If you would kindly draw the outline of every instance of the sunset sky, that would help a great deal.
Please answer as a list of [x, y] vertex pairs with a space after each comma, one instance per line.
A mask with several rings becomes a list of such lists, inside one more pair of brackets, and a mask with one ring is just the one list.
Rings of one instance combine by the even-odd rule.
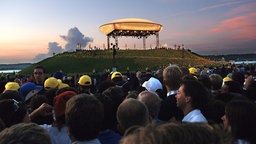
[[[226, 54], [249, 53], [256, 53], [256, 0], [1, 0], [0, 5], [0, 63], [12, 63], [35, 62], [35, 57], [41, 54], [45, 54], [49, 53], [49, 45], [55, 42], [57, 46], [64, 48], [67, 41], [60, 36], [67, 36], [69, 30], [76, 27], [84, 36], [94, 40], [89, 45], [101, 47], [106, 43], [106, 36], [99, 30], [99, 26], [118, 19], [127, 18], [139, 18], [153, 21], [162, 25], [163, 29], [160, 33], [160, 44], [173, 48], [175, 44], [184, 44], [185, 48], [202, 55], [211, 54]], [[131, 49], [136, 43], [136, 48], [142, 48], [142, 41], [135, 38], [119, 38], [119, 47], [124, 48], [126, 43]], [[155, 45], [155, 37], [151, 36], [147, 41], [147, 47]]]

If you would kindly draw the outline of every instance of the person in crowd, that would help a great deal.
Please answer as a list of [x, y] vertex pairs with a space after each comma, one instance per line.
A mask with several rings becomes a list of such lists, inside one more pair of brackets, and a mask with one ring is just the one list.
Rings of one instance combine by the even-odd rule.
[[104, 117], [104, 111], [102, 103], [94, 96], [93, 96], [83, 93], [84, 94], [77, 95], [69, 99], [67, 103], [66, 102], [65, 117], [66, 123], [69, 135], [71, 140], [73, 144], [100, 144], [100, 142], [97, 138], [102, 126]]
[[124, 82], [122, 75], [123, 76], [120, 72], [115, 71], [117, 72], [113, 72], [111, 75], [111, 80], [115, 83], [117, 84], [115, 85], [122, 85]]
[[53, 75], [54, 78], [58, 79], [63, 80], [64, 74], [60, 71], [56, 71]]
[[161, 104], [161, 100], [160, 98], [156, 93], [148, 91], [143, 91], [138, 95], [137, 99], [145, 104], [149, 112], [150, 119], [150, 123], [157, 124], [161, 123], [159, 119], [158, 120], [158, 116], [160, 109]]
[[[31, 112], [37, 109], [44, 103], [49, 104], [48, 99], [47, 100], [46, 96], [42, 95], [36, 95], [32, 97], [29, 103], [30, 110]], [[37, 115], [33, 117], [31, 117], [31, 122], [33, 122], [39, 125], [46, 124], [52, 124], [54, 120], [52, 114], [46, 115], [38, 115], [40, 114]]]
[[43, 88], [42, 86], [38, 85], [34, 84], [36, 83], [30, 82], [28, 82], [26, 83], [21, 86], [19, 91], [20, 93], [21, 98], [25, 101], [29, 101], [31, 97], [32, 97], [40, 92]]
[[44, 86], [44, 84], [46, 73], [46, 69], [42, 66], [36, 66], [34, 69], [34, 74], [35, 84], [37, 85]]
[[3, 93], [6, 91], [12, 90], [13, 91], [18, 91], [20, 87], [20, 85], [16, 82], [7, 82], [5, 85], [5, 91], [4, 89]]
[[187, 81], [183, 81], [178, 91], [178, 94], [175, 96], [177, 100], [177, 107], [178, 107], [183, 111], [184, 117], [182, 120], [182, 122], [192, 122], [190, 123], [198, 122], [207, 123], [207, 121], [203, 114], [202, 115], [201, 110], [205, 110], [207, 105], [209, 101], [209, 92], [200, 82], [193, 80], [189, 80]]
[[172, 119], [173, 120], [181, 121], [181, 120], [183, 117], [184, 116], [182, 111], [178, 108], [176, 104], [176, 100], [175, 96], [178, 92], [178, 89], [180, 85], [182, 74], [182, 72], [178, 66], [172, 65], [165, 68], [163, 74], [163, 83], [165, 86], [167, 90], [167, 97], [164, 98], [161, 104], [160, 111], [158, 117], [161, 120], [166, 122]]
[[7, 99], [15, 99], [17, 101], [23, 101], [23, 100], [20, 96], [18, 91], [14, 90], [9, 90], [5, 91], [5, 92], [0, 94], [0, 100]]
[[87, 75], [84, 75], [80, 77], [78, 82], [79, 86], [79, 91], [80, 95], [81, 93], [92, 94], [90, 90], [91, 86], [92, 86], [92, 82], [91, 77]]
[[100, 132], [98, 136], [98, 138], [102, 144], [118, 144], [121, 138], [121, 135], [115, 131], [116, 125], [116, 113], [112, 99], [107, 96], [99, 93], [94, 95], [100, 100], [103, 105], [104, 109], [104, 116], [103, 125]]
[[0, 120], [1, 118], [5, 125], [5, 127], [9, 127], [16, 124], [24, 122], [30, 122], [29, 114], [24, 103], [16, 101], [17, 100], [11, 99], [0, 100]]
[[213, 74], [209, 75], [209, 76], [211, 84], [211, 92], [213, 96], [215, 96], [219, 94], [222, 87], [223, 81], [222, 77], [218, 74]]
[[249, 74], [246, 76], [245, 83], [245, 87], [244, 87], [246, 91], [246, 94], [247, 98], [254, 102], [256, 102], [256, 90], [255, 92], [256, 86], [256, 80], [254, 80], [253, 75]]
[[45, 124], [40, 126], [42, 127], [47, 130], [47, 131], [50, 135], [52, 143], [53, 144], [60, 144], [58, 143], [65, 144], [71, 144], [71, 141], [68, 135], [66, 123], [65, 118], [65, 110], [67, 101], [72, 97], [76, 95], [77, 95], [77, 92], [67, 90], [60, 93], [54, 98], [53, 107], [54, 105], [53, 111], [54, 109], [54, 114], [55, 121], [51, 124]]
[[222, 117], [225, 131], [226, 130], [231, 130], [231, 134], [234, 140], [234, 143], [243, 144], [252, 144], [256, 143], [256, 139], [255, 135], [256, 131], [256, 122], [255, 124], [256, 118], [256, 104], [248, 100], [232, 100], [226, 105], [225, 110], [225, 115]]
[[120, 144], [136, 144], [134, 143], [143, 144], [207, 144], [226, 144], [230, 143], [230, 139], [228, 135], [224, 135], [222, 134], [224, 133], [219, 130], [218, 131], [214, 129], [210, 126], [206, 124], [190, 124], [192, 123], [187, 124], [165, 123], [167, 124], [157, 125], [150, 124], [145, 127], [138, 127], [138, 126], [128, 129], [122, 139], [121, 138]]
[[32, 123], [20, 123], [7, 128], [0, 132], [0, 144], [39, 144], [51, 144], [51, 141], [48, 133], [42, 128], [36, 124]]
[[57, 89], [59, 85], [59, 84], [58, 80], [54, 77], [50, 77], [46, 79], [44, 83], [44, 88], [46, 91], [52, 89]]
[[147, 108], [144, 103], [141, 102], [136, 99], [130, 98], [129, 99], [125, 99], [119, 106], [117, 112], [118, 129], [121, 134], [124, 134], [125, 131], [132, 126], [136, 125], [145, 126], [149, 123], [149, 113]]
[[142, 84], [142, 88], [143, 86], [146, 90], [157, 93], [159, 96], [163, 98], [164, 97], [163, 92], [163, 88], [162, 83], [156, 78], [152, 77], [147, 81], [146, 81]]
[[196, 68], [192, 67], [190, 67], [189, 70], [189, 74], [193, 76], [198, 77], [198, 70]]

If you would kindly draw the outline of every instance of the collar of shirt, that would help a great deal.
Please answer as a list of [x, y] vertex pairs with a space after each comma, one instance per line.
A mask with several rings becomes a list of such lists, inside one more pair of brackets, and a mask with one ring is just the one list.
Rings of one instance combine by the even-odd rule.
[[168, 91], [167, 96], [173, 95], [176, 95], [178, 92], [178, 90], [173, 90], [169, 92]]

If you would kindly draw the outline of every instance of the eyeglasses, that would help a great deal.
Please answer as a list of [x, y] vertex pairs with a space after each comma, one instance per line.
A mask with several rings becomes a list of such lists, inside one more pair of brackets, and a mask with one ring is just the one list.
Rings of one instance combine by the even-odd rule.
[[15, 112], [17, 112], [19, 108], [19, 104], [18, 106], [19, 102], [14, 99], [11, 100], [15, 103], [13, 103], [14, 111]]

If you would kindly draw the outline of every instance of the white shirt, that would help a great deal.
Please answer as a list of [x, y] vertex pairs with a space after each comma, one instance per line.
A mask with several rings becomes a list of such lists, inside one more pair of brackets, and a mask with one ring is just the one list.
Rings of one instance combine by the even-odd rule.
[[195, 109], [190, 112], [185, 116], [184, 117], [182, 120], [182, 122], [186, 122], [193, 123], [195, 122], [208, 123], [208, 122], [199, 109]]

